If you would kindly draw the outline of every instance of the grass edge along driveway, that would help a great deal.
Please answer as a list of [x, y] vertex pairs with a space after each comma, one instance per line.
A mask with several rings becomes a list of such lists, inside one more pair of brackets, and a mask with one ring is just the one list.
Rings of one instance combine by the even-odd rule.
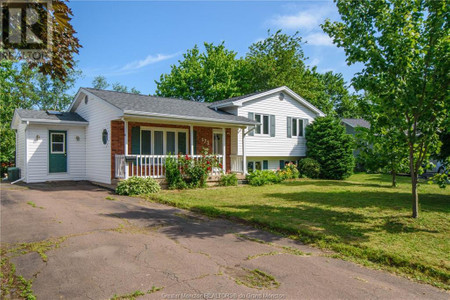
[[344, 181], [300, 179], [262, 187], [243, 186], [224, 188], [214, 188], [178, 191], [163, 191], [159, 194], [150, 196], [146, 200], [158, 202], [203, 213], [209, 216], [227, 218], [251, 224], [255, 226], [286, 235], [291, 238], [324, 249], [334, 250], [336, 256], [374, 268], [381, 268], [424, 283], [450, 290], [450, 189], [443, 190], [435, 185], [421, 184], [419, 191], [421, 214], [418, 220], [410, 218], [411, 212], [410, 190], [409, 177], [399, 178], [399, 186], [395, 188], [390, 187], [390, 176], [374, 174], [356, 174]]

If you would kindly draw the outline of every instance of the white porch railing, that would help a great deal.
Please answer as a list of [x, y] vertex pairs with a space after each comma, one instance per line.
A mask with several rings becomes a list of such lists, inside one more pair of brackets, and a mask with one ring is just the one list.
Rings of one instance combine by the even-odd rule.
[[[165, 163], [169, 155], [115, 155], [115, 177], [121, 179], [134, 176], [141, 177], [165, 178]], [[211, 175], [219, 175], [223, 173], [223, 169], [217, 167], [212, 169]], [[189, 155], [189, 157], [195, 160], [199, 160], [203, 155]], [[219, 163], [223, 165], [223, 155], [216, 155]], [[177, 155], [173, 157], [177, 159]]]
[[243, 166], [243, 156], [241, 155], [232, 155], [230, 156], [231, 168], [231, 172], [244, 173]]

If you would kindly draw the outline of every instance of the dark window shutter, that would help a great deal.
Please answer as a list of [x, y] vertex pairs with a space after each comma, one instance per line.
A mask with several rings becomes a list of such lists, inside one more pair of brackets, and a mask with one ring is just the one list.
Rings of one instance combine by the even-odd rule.
[[271, 137], [275, 137], [275, 115], [270, 115], [270, 135]]
[[140, 154], [140, 127], [138, 126], [136, 127], [132, 127], [131, 132], [131, 154]]
[[285, 165], [285, 161], [284, 160], [280, 160], [279, 162], [280, 166], [279, 164], [280, 169], [284, 169]]
[[[248, 112], [248, 118], [252, 120], [254, 120], [254, 113], [252, 112]], [[253, 130], [249, 132], [249, 136], [254, 136], [254, 131], [256, 130]], [[248, 127], [248, 131], [249, 130], [253, 127]]]
[[263, 160], [263, 170], [267, 170], [268, 168], [268, 160]]
[[287, 117], [287, 137], [290, 138], [292, 137], [292, 133], [291, 129], [292, 123], [292, 119], [291, 117]]
[[197, 154], [197, 131], [193, 131], [193, 143], [194, 153], [192, 154]]
[[141, 134], [142, 136], [142, 153], [140, 154], [149, 155], [151, 154], [151, 131], [145, 130], [143, 130]]

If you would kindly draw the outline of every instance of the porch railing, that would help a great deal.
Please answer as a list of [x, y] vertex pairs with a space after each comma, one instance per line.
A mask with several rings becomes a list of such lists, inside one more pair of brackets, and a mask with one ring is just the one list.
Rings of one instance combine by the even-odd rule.
[[244, 172], [243, 167], [243, 156], [241, 155], [231, 155], [230, 158], [231, 168], [231, 172], [242, 173]]
[[[121, 179], [127, 178], [127, 168], [128, 170], [128, 177], [136, 176], [139, 177], [165, 178], [165, 167], [166, 159], [171, 156], [167, 155], [115, 155], [115, 177]], [[220, 175], [224, 171], [220, 168], [213, 168], [210, 175]], [[199, 160], [203, 155], [189, 155], [190, 158], [194, 160]], [[216, 155], [219, 163], [223, 164], [223, 155]], [[177, 159], [177, 155], [173, 157]]]

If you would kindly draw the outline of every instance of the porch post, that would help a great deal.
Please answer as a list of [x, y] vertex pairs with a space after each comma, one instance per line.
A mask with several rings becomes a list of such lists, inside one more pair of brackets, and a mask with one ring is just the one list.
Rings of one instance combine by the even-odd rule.
[[[125, 157], [126, 155], [127, 157], [129, 148], [128, 145], [128, 121], [124, 120], [124, 149], [125, 147], [124, 151]], [[125, 179], [128, 179], [129, 175], [129, 165], [127, 161], [126, 162], [126, 157], [125, 158]]]
[[242, 136], [242, 154], [243, 160], [242, 158], [243, 166], [243, 174], [246, 175], [247, 173], [247, 166], [245, 150], [245, 128], [241, 128]]
[[190, 154], [193, 155], [194, 155], [194, 139], [193, 134], [194, 136], [193, 131], [193, 125], [190, 125], [190, 135], [189, 133], [190, 139]]
[[226, 129], [224, 128], [222, 128], [222, 139], [223, 137], [222, 150], [223, 155], [222, 166], [223, 172], [226, 173]]

